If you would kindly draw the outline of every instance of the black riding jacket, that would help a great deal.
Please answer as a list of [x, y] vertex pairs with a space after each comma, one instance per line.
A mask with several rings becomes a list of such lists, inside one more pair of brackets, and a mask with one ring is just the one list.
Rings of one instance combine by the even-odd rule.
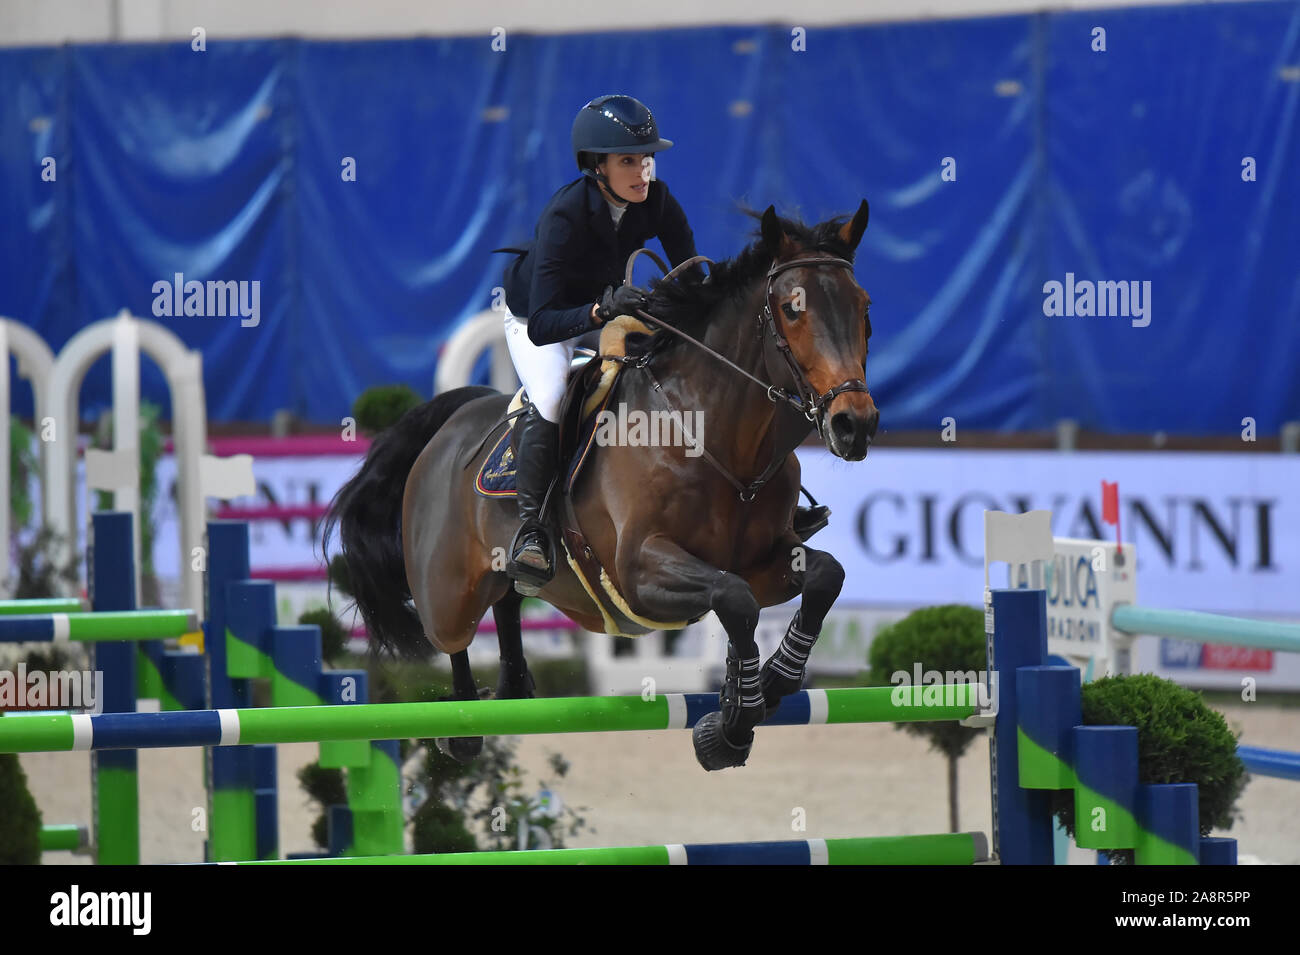
[[538, 345], [567, 340], [594, 329], [590, 311], [607, 286], [621, 285], [628, 255], [658, 237], [672, 266], [696, 255], [693, 234], [682, 208], [662, 180], [651, 180], [645, 202], [628, 204], [616, 230], [608, 204], [594, 178], [585, 175], [556, 191], [540, 216], [533, 241], [506, 267], [503, 281], [508, 309], [516, 316], [527, 317], [529, 339]]

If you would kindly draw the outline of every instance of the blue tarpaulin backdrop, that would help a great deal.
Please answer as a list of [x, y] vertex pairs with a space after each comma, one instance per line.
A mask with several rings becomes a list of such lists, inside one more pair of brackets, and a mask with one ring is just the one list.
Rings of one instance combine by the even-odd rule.
[[[126, 309], [150, 318], [156, 280], [259, 280], [261, 324], [247, 329], [236, 318], [157, 318], [202, 352], [211, 420], [261, 420], [282, 407], [319, 422], [338, 421], [364, 387], [403, 381], [428, 394], [440, 346], [461, 320], [490, 306], [506, 258], [488, 250], [526, 238], [553, 190], [575, 177], [568, 130], [577, 107], [601, 92], [630, 92], [652, 105], [664, 134], [677, 142], [657, 167], [690, 216], [700, 250], [716, 259], [736, 253], [754, 223], [736, 211], [736, 200], [820, 220], [870, 199], [873, 217], [858, 256], [857, 277], [874, 299], [869, 379], [887, 428], [937, 428], [943, 416], [975, 429], [1042, 429], [1063, 416], [1109, 432], [1235, 433], [1250, 416], [1266, 436], [1300, 411], [1300, 3], [1286, 2], [1099, 11], [811, 30], [801, 51], [783, 26], [509, 38], [502, 53], [485, 38], [338, 42], [213, 40], [202, 54], [183, 43], [0, 50], [0, 314], [31, 324], [57, 349], [86, 324]], [[1046, 317], [1043, 284], [1075, 279], [1150, 281], [1150, 326], [1136, 329], [1127, 318]], [[81, 403], [89, 415], [109, 399], [107, 358], [89, 375]], [[161, 374], [146, 368], [145, 396], [167, 405]], [[57, 180], [41, 180], [44, 157], [57, 160]], [[357, 181], [343, 181], [344, 157], [356, 160]], [[955, 160], [955, 182], [940, 178], [945, 156]], [[1105, 52], [1093, 50], [1096, 26], [1106, 28]], [[1241, 177], [1246, 156], [1258, 166], [1254, 182]]]

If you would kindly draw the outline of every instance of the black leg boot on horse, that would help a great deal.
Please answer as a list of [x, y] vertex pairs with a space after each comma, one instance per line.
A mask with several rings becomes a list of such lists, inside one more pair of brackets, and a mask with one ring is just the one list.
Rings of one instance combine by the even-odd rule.
[[807, 549], [803, 555], [806, 566], [800, 580], [802, 600], [777, 649], [761, 668], [760, 683], [767, 716], [771, 716], [779, 706], [782, 698], [801, 690], [806, 677], [808, 660], [820, 634], [825, 617], [840, 594], [844, 579], [843, 567], [829, 553]]
[[518, 506], [521, 525], [511, 546], [511, 557], [506, 569], [507, 575], [514, 580], [516, 591], [525, 596], [536, 596], [554, 575], [555, 550], [543, 520], [543, 510], [547, 493], [557, 468], [558, 440], [558, 425], [547, 420], [532, 405], [520, 421], [517, 446], [516, 479]]

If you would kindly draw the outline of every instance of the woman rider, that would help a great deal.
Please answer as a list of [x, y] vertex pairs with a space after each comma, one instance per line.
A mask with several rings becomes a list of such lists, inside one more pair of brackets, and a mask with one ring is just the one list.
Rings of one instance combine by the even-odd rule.
[[[647, 306], [648, 294], [638, 287], [620, 285], [628, 256], [658, 236], [672, 266], [696, 255], [693, 234], [682, 208], [662, 180], [653, 177], [652, 154], [673, 146], [660, 136], [650, 109], [631, 96], [609, 95], [594, 99], [580, 110], [572, 125], [572, 146], [581, 176], [556, 192], [540, 215], [533, 242], [505, 270], [506, 307], [505, 326], [508, 350], [531, 404], [518, 423], [516, 486], [521, 527], [506, 572], [534, 592], [554, 575], [541, 508], [548, 486], [557, 468], [558, 418], [576, 339], [616, 317]], [[826, 523], [827, 510], [798, 508], [793, 528], [804, 539]]]

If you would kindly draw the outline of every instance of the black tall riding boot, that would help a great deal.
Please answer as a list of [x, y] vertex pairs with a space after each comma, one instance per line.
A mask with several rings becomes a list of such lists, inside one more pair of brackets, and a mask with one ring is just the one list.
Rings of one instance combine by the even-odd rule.
[[528, 587], [532, 595], [553, 576], [552, 553], [540, 513], [546, 494], [557, 467], [558, 425], [543, 418], [533, 406], [517, 423], [520, 430], [517, 443], [516, 480], [518, 505], [521, 527], [515, 541], [507, 573], [520, 584], [515, 588], [523, 594]]

